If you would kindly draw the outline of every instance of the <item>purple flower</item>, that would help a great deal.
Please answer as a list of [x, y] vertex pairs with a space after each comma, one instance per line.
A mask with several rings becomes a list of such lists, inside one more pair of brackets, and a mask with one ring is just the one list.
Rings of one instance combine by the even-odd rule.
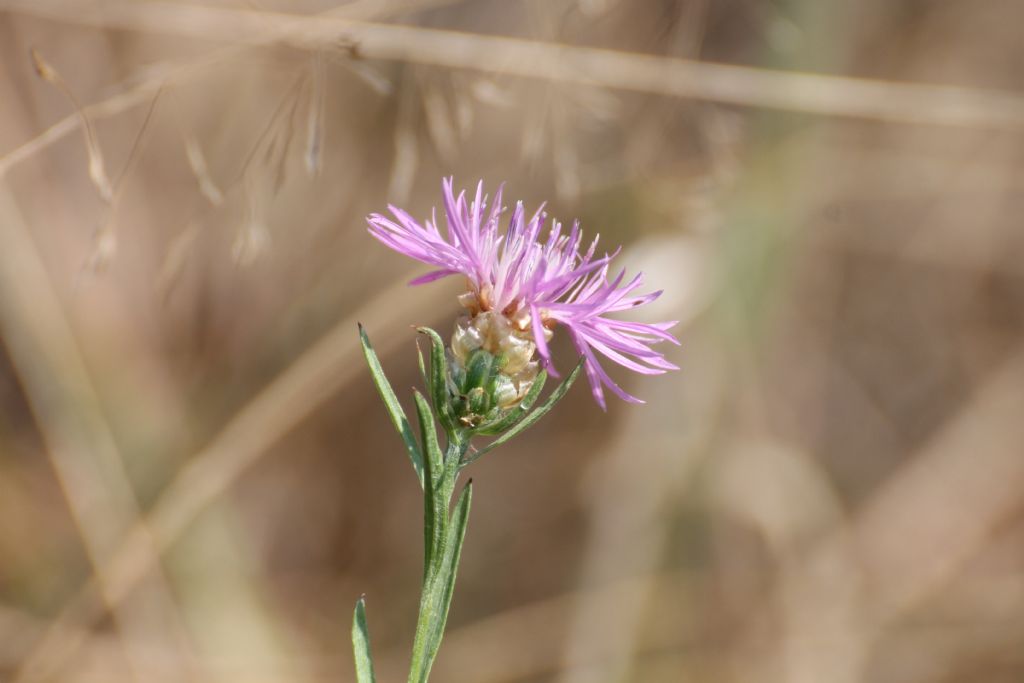
[[459, 273], [467, 278], [469, 291], [459, 298], [473, 319], [498, 314], [509, 324], [495, 325], [488, 321], [485, 329], [509, 329], [521, 339], [529, 339], [531, 357], [535, 346], [547, 371], [557, 377], [547, 344], [552, 330], [562, 324], [582, 357], [595, 401], [605, 409], [604, 387], [628, 402], [644, 403], [618, 386], [600, 365], [597, 354], [638, 373], [651, 375], [679, 369], [651, 346], [662, 341], [679, 343], [668, 331], [677, 322], [641, 323], [618, 320], [607, 316], [652, 302], [661, 292], [635, 295], [642, 282], [642, 273], [627, 281], [623, 270], [609, 280], [610, 263], [616, 254], [596, 256], [597, 237], [585, 249], [578, 222], [565, 234], [560, 222], [552, 221], [544, 236], [546, 217], [542, 207], [528, 219], [521, 202], [516, 203], [506, 232], [500, 232], [499, 223], [503, 213], [501, 186], [488, 210], [482, 182], [478, 184], [474, 201], [467, 203], [464, 191], [455, 197], [451, 177], [442, 181], [447, 228], [442, 234], [435, 215], [421, 224], [400, 208], [388, 205], [394, 220], [376, 213], [368, 216], [369, 232], [388, 247], [436, 268], [409, 284], [421, 284]]

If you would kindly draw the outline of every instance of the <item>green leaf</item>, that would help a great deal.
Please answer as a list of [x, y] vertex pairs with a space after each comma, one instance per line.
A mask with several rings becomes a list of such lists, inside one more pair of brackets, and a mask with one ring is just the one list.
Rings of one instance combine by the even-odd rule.
[[424, 464], [427, 472], [431, 474], [431, 479], [436, 483], [442, 475], [444, 456], [440, 447], [433, 414], [427, 400], [420, 391], [414, 389], [413, 392], [415, 405], [420, 426], [421, 440], [422, 447], [427, 457]]
[[416, 443], [411, 426], [391, 386], [386, 377], [379, 360], [371, 345], [368, 336], [360, 323], [359, 331], [363, 352], [370, 370], [377, 389], [386, 407], [393, 424], [402, 438], [422, 488], [424, 485], [424, 468], [422, 455]]
[[414, 389], [414, 399], [421, 432], [421, 442], [427, 456], [425, 460], [424, 497], [424, 560], [425, 574], [436, 559], [442, 542], [447, 512], [447, 499], [443, 491], [442, 480], [444, 476], [444, 458], [439, 445], [433, 416], [426, 398], [418, 391]]
[[583, 367], [585, 361], [581, 360], [567, 378], [557, 387], [543, 404], [493, 441], [464, 460], [464, 464], [468, 464], [478, 459], [488, 452], [518, 435], [533, 425], [552, 409], [557, 402], [564, 396], [575, 381]]
[[352, 637], [357, 683], [375, 683], [375, 676], [370, 648], [370, 642], [366, 618], [364, 597], [360, 597], [356, 604], [353, 618]]
[[472, 494], [471, 480], [463, 490], [450, 520], [447, 525], [440, 559], [428, 574], [424, 583], [420, 607], [420, 617], [417, 628], [409, 679], [409, 683], [426, 683], [434, 660], [440, 647], [454, 589], [458, 565], [468, 519]]
[[417, 355], [418, 367], [420, 374], [425, 386], [430, 386], [430, 380], [427, 374], [423, 354], [418, 342], [417, 344]]
[[472, 433], [483, 435], [497, 435], [510, 428], [526, 417], [530, 409], [539, 397], [548, 376], [546, 371], [541, 371], [535, 379], [533, 384], [519, 404], [502, 417], [492, 422], [486, 423]]
[[432, 402], [439, 419], [447, 434], [451, 437], [457, 425], [451, 411], [448, 388], [448, 368], [444, 342], [436, 331], [425, 327], [421, 327], [416, 329], [431, 340], [430, 373], [427, 383], [430, 390]]
[[443, 635], [455, 585], [462, 547], [468, 522], [472, 495], [472, 478], [463, 489], [452, 515], [448, 527], [447, 539], [440, 578], [442, 582], [441, 591], [441, 607], [431, 643], [433, 651], [435, 655], [440, 646]]

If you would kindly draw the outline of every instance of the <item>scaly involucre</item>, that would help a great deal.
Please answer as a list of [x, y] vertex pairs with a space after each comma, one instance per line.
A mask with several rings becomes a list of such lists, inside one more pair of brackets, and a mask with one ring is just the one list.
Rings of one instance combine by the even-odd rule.
[[624, 270], [609, 280], [610, 264], [617, 252], [596, 257], [597, 237], [584, 249], [578, 222], [564, 235], [562, 223], [553, 220], [543, 236], [547, 217], [542, 205], [528, 220], [522, 202], [517, 202], [505, 233], [501, 233], [502, 186], [488, 209], [482, 181], [478, 184], [473, 202], [467, 202], [465, 191], [455, 196], [451, 177], [442, 182], [447, 227], [443, 234], [439, 228], [435, 210], [432, 219], [420, 223], [399, 207], [388, 205], [394, 220], [376, 213], [368, 216], [369, 233], [391, 249], [436, 268], [409, 284], [424, 284], [453, 274], [466, 276], [471, 296], [459, 298], [473, 315], [493, 311], [505, 316], [517, 330], [530, 331], [545, 368], [555, 376], [545, 332], [562, 324], [582, 357], [595, 401], [605, 408], [603, 386], [628, 402], [643, 403], [617, 385], [600, 365], [595, 353], [636, 372], [651, 375], [679, 369], [651, 346], [659, 342], [679, 343], [668, 331], [677, 322], [643, 323], [618, 320], [607, 316], [652, 302], [662, 293], [634, 294], [644, 281], [641, 273], [627, 281]]

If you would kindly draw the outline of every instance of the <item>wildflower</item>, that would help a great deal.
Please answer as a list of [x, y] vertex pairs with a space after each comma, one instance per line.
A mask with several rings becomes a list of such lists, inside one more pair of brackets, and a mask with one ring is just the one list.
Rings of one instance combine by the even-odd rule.
[[629, 402], [643, 403], [617, 385], [598, 362], [597, 354], [638, 373], [652, 375], [679, 369], [651, 346], [662, 341], [679, 343], [668, 331], [676, 322], [644, 323], [623, 321], [608, 316], [655, 300], [662, 293], [634, 294], [642, 284], [642, 273], [627, 281], [624, 270], [609, 279], [613, 253], [597, 257], [597, 237], [585, 249], [578, 222], [565, 234], [561, 223], [553, 220], [544, 236], [547, 216], [542, 207], [528, 219], [521, 201], [514, 208], [505, 232], [498, 227], [503, 213], [501, 186], [488, 210], [481, 180], [470, 203], [463, 191], [456, 198], [451, 177], [442, 182], [447, 229], [442, 234], [435, 212], [430, 220], [419, 223], [399, 207], [388, 206], [395, 220], [376, 213], [368, 216], [369, 232], [387, 247], [436, 268], [409, 283], [419, 285], [451, 275], [463, 275], [468, 289], [459, 299], [467, 314], [458, 321], [450, 349], [463, 368], [473, 350], [481, 348], [503, 359], [502, 372], [510, 381], [501, 398], [508, 406], [524, 395], [537, 373], [537, 362], [556, 377], [548, 345], [554, 330], [564, 326], [581, 357], [596, 402], [605, 409], [604, 388]]

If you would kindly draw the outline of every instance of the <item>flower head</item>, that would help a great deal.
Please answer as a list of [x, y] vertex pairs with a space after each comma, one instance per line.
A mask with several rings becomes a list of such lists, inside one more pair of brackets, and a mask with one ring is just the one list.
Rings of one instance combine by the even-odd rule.
[[451, 178], [442, 181], [447, 228], [442, 234], [436, 215], [421, 224], [400, 208], [389, 206], [393, 219], [375, 213], [368, 217], [369, 232], [386, 246], [435, 268], [430, 272], [413, 280], [410, 284], [423, 284], [451, 275], [464, 275], [469, 289], [458, 298], [468, 314], [459, 321], [451, 349], [458, 360], [478, 347], [503, 356], [519, 396], [536, 374], [535, 351], [549, 373], [556, 376], [547, 344], [558, 326], [565, 328], [582, 358], [595, 400], [604, 409], [604, 387], [628, 402], [643, 403], [617, 385], [600, 365], [597, 354], [640, 374], [659, 374], [678, 368], [651, 346], [661, 341], [678, 342], [668, 331], [676, 322], [648, 323], [626, 322], [608, 316], [655, 300], [661, 292], [638, 295], [634, 293], [642, 284], [642, 273], [626, 281], [624, 270], [609, 279], [612, 258], [619, 252], [597, 256], [597, 237], [585, 247], [578, 221], [566, 233], [561, 223], [553, 220], [547, 228], [543, 205], [528, 219], [521, 201], [516, 204], [504, 233], [499, 226], [504, 211], [500, 186], [489, 209], [480, 182], [473, 200], [468, 202], [464, 191], [455, 197]]

